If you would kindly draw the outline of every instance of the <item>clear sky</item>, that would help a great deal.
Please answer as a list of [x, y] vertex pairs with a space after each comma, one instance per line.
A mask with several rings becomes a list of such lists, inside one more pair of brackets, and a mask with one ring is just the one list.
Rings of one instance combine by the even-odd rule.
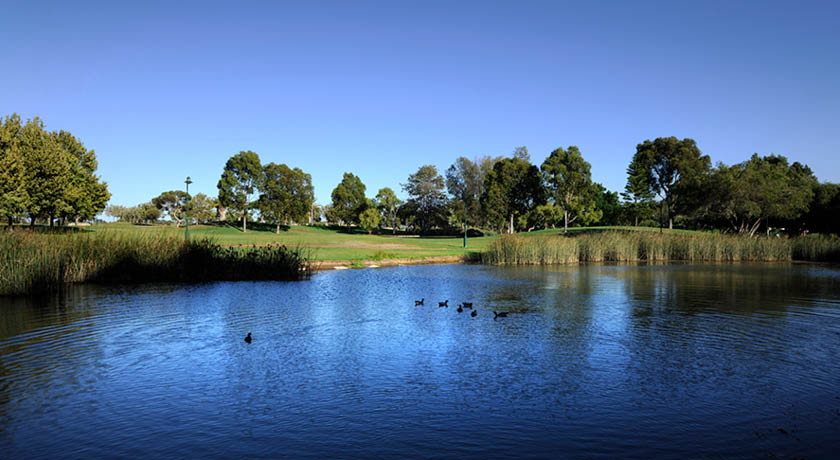
[[255, 150], [263, 162], [285, 163], [311, 173], [318, 203], [325, 205], [344, 172], [353, 172], [365, 182], [369, 198], [386, 185], [404, 197], [399, 185], [422, 164], [434, 164], [442, 174], [458, 156], [510, 155], [516, 146], [526, 145], [537, 165], [557, 146], [577, 145], [592, 168], [593, 178], [615, 192], [624, 189], [626, 168], [639, 142], [663, 136], [692, 137], [713, 161], [734, 164], [754, 154], [781, 154], [809, 165], [821, 181], [840, 182], [840, 2], [663, 1], [659, 2], [464, 1], [302, 2], [71, 1], [7, 2], [0, 7], [0, 116], [17, 112], [24, 118], [41, 117], [49, 130], [67, 129], [98, 153], [100, 175], [109, 183], [113, 204], [136, 205], [166, 190], [183, 188], [186, 175], [194, 179], [190, 191], [214, 195], [225, 160], [242, 150]]

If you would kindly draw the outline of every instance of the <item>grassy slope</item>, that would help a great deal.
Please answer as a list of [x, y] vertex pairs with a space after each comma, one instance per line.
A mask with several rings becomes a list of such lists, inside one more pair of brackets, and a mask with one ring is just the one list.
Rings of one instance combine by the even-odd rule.
[[[273, 231], [249, 228], [247, 234], [234, 227], [194, 226], [190, 228], [191, 239], [207, 237], [224, 246], [284, 244], [288, 246], [300, 246], [312, 250], [312, 260], [369, 260], [401, 258], [418, 258], [463, 255], [484, 250], [495, 237], [470, 238], [468, 248], [464, 250], [462, 237], [397, 237], [386, 235], [369, 235], [358, 233], [345, 233], [318, 227], [294, 226], [276, 235]], [[140, 226], [122, 223], [93, 225], [92, 229], [99, 232], [152, 233], [174, 234], [183, 237], [184, 227], [177, 230], [170, 226]]]

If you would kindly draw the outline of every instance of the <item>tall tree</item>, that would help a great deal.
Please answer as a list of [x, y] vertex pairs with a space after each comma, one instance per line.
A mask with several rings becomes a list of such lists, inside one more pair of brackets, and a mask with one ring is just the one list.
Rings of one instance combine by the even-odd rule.
[[90, 219], [103, 211], [110, 197], [107, 187], [107, 183], [101, 181], [95, 172], [98, 167], [95, 152], [86, 148], [82, 143], [69, 132], [61, 130], [62, 131], [51, 133], [57, 143], [68, 155], [67, 157], [70, 161], [70, 180], [66, 192], [67, 207], [63, 215], [69, 217]]
[[217, 207], [218, 203], [216, 199], [203, 193], [199, 193], [190, 198], [188, 206], [189, 208], [189, 215], [191, 222], [194, 222], [198, 224], [210, 222], [215, 219], [216, 213], [215, 208]]
[[559, 207], [564, 217], [564, 232], [568, 231], [568, 224], [573, 222], [580, 218], [584, 224], [599, 220], [602, 214], [596, 207], [596, 191], [593, 187], [590, 170], [590, 164], [584, 160], [577, 146], [570, 146], [567, 151], [560, 147], [551, 152], [541, 166], [543, 177], [547, 186], [547, 190], [555, 205]]
[[413, 174], [409, 175], [407, 182], [401, 185], [403, 189], [409, 196], [407, 202], [414, 210], [422, 233], [428, 232], [433, 226], [441, 224], [444, 220], [444, 211], [447, 201], [444, 191], [444, 180], [434, 165], [423, 165]]
[[280, 223], [302, 222], [309, 215], [314, 199], [314, 189], [311, 183], [311, 176], [298, 168], [291, 169], [285, 164], [268, 163], [264, 168], [264, 179], [261, 185], [261, 195], [259, 199], [259, 206], [263, 217], [276, 224], [276, 233], [280, 234]]
[[454, 198], [453, 211], [463, 225], [465, 233], [467, 224], [479, 225], [480, 209], [479, 199], [483, 190], [483, 178], [479, 165], [464, 157], [460, 157], [446, 170], [446, 180], [447, 192]]
[[218, 200], [222, 206], [238, 211], [241, 215], [243, 232], [247, 232], [247, 214], [252, 205], [251, 197], [259, 187], [263, 176], [263, 172], [259, 157], [254, 151], [242, 151], [233, 156], [227, 161], [220, 179], [217, 185], [219, 192]]
[[521, 216], [531, 211], [544, 202], [544, 192], [538, 167], [516, 157], [503, 159], [495, 163], [485, 178], [484, 191], [480, 199], [488, 221], [497, 229], [502, 229], [507, 225], [509, 234], [514, 232], [514, 221], [517, 216]]
[[679, 206], [688, 194], [698, 190], [698, 184], [711, 169], [709, 157], [701, 153], [694, 140], [687, 138], [679, 140], [675, 137], [658, 138], [653, 141], [647, 140], [637, 146], [637, 150], [632, 162], [639, 164], [641, 169], [646, 172], [649, 182], [651, 192], [658, 194], [664, 201], [670, 228], [673, 228], [673, 219]]
[[332, 206], [329, 211], [328, 218], [332, 222], [340, 221], [346, 225], [356, 224], [359, 223], [359, 216], [367, 207], [368, 203], [365, 195], [366, 187], [363, 183], [360, 178], [351, 173], [344, 173], [342, 181], [334, 188], [331, 194], [332, 202]]
[[392, 189], [388, 187], [384, 187], [377, 192], [376, 199], [377, 207], [385, 220], [390, 223], [392, 229], [392, 233], [395, 234], [397, 225], [397, 211], [402, 202], [400, 199], [398, 199]]
[[0, 121], [0, 217], [7, 217], [10, 227], [13, 222], [13, 217], [24, 213], [29, 205], [29, 196], [27, 191], [26, 172], [23, 155], [20, 149], [19, 143], [22, 126], [20, 117], [15, 113]]
[[613, 192], [607, 189], [601, 183], [593, 183], [593, 187], [595, 194], [595, 206], [602, 214], [599, 220], [595, 221], [600, 225], [614, 226], [620, 224], [622, 220], [623, 208], [617, 192]]
[[72, 178], [71, 163], [69, 155], [58, 143], [55, 137], [46, 131], [42, 121], [36, 117], [28, 121], [21, 130], [20, 141], [20, 149], [23, 155], [25, 171], [25, 181], [29, 198], [28, 207], [30, 218], [30, 224], [34, 226], [35, 217], [47, 217], [52, 227], [54, 217], [61, 215], [70, 209], [67, 192]]
[[634, 226], [638, 226], [639, 217], [644, 206], [652, 201], [655, 195], [652, 191], [652, 179], [647, 168], [639, 160], [640, 158], [634, 157], [627, 169], [627, 174], [628, 178], [624, 190], [621, 195], [624, 200], [629, 203], [628, 207], [634, 218]]

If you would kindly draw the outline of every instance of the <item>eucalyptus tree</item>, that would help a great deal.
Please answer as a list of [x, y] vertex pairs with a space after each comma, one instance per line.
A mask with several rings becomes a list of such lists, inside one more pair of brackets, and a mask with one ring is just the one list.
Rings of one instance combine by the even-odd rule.
[[369, 234], [378, 227], [381, 219], [381, 216], [378, 210], [372, 207], [371, 207], [363, 211], [360, 215], [360, 226]]
[[216, 213], [215, 209], [218, 205], [217, 199], [213, 197], [210, 197], [203, 193], [199, 193], [189, 199], [189, 213], [191, 221], [199, 224], [209, 222], [215, 219]]
[[585, 161], [576, 146], [570, 146], [567, 151], [560, 147], [551, 152], [541, 166], [542, 173], [546, 186], [547, 191], [553, 202], [562, 212], [564, 223], [564, 232], [568, 231], [568, 225], [579, 219], [585, 224], [599, 220], [603, 213], [596, 208], [596, 201], [597, 191], [594, 187], [591, 178], [591, 165]]
[[406, 183], [401, 184], [403, 189], [409, 196], [407, 203], [414, 211], [421, 233], [427, 232], [434, 226], [442, 224], [445, 220], [444, 213], [447, 202], [447, 198], [443, 191], [445, 187], [444, 180], [434, 165], [423, 165], [414, 174], [410, 174]]
[[392, 189], [388, 187], [384, 187], [379, 190], [375, 199], [379, 210], [382, 216], [391, 226], [393, 235], [395, 234], [397, 225], [397, 212], [402, 202], [395, 194]]
[[709, 157], [701, 152], [694, 140], [687, 138], [680, 140], [675, 137], [658, 138], [653, 141], [647, 140], [637, 146], [637, 150], [632, 162], [638, 164], [640, 169], [647, 178], [651, 192], [659, 195], [664, 202], [670, 229], [673, 228], [673, 219], [678, 209], [692, 194], [700, 191], [699, 185], [711, 169]]
[[537, 167], [519, 158], [505, 158], [496, 162], [486, 176], [484, 184], [484, 191], [480, 199], [482, 208], [489, 223], [497, 229], [501, 229], [507, 226], [509, 234], [514, 232], [514, 221], [518, 216], [522, 216], [544, 203], [544, 191], [542, 187], [540, 174]]
[[71, 209], [69, 202], [68, 189], [73, 176], [70, 154], [61, 147], [55, 136], [46, 131], [42, 121], [36, 117], [24, 124], [20, 132], [20, 150], [24, 159], [25, 175], [24, 179], [29, 199], [27, 203], [27, 210], [30, 217], [30, 224], [34, 227], [35, 217], [47, 217], [52, 227], [53, 218], [64, 214]]
[[259, 157], [254, 151], [243, 151], [233, 156], [227, 161], [217, 186], [219, 193], [218, 200], [221, 205], [239, 212], [242, 219], [242, 231], [247, 232], [247, 215], [252, 206], [251, 196], [259, 189], [263, 176], [263, 172]]
[[262, 216], [268, 220], [276, 224], [276, 234], [280, 232], [281, 223], [301, 222], [308, 217], [314, 200], [314, 189], [311, 182], [311, 176], [298, 168], [291, 169], [285, 164], [268, 163], [264, 168], [264, 177], [260, 189], [261, 193], [258, 203]]
[[175, 223], [176, 227], [180, 226], [181, 221], [185, 219], [185, 212], [187, 203], [189, 199], [189, 195], [185, 192], [180, 190], [170, 190], [162, 193], [158, 196], [152, 199], [151, 203], [163, 214], [167, 216]]
[[331, 194], [332, 202], [332, 206], [329, 210], [328, 218], [332, 222], [341, 222], [347, 225], [358, 224], [360, 215], [368, 206], [368, 202], [365, 196], [366, 187], [360, 178], [351, 173], [346, 172], [343, 176], [342, 180], [333, 190]]
[[102, 212], [111, 196], [107, 188], [107, 183], [101, 181], [95, 172], [98, 168], [98, 164], [94, 150], [89, 150], [76, 138], [69, 132], [63, 130], [51, 133], [57, 143], [68, 155], [70, 163], [70, 174], [69, 183], [66, 190], [66, 198], [67, 206], [63, 214], [66, 217], [90, 219]]
[[461, 219], [465, 233], [470, 222], [474, 225], [479, 224], [481, 209], [479, 199], [483, 190], [483, 177], [478, 164], [464, 157], [460, 157], [446, 170], [446, 184], [448, 193], [453, 197], [453, 213]]

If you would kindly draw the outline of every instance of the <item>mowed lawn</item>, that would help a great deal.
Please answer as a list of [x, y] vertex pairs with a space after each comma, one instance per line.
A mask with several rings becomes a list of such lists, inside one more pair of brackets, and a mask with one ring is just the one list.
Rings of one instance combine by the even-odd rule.
[[[249, 227], [247, 232], [243, 233], [240, 228], [228, 226], [210, 226], [200, 225], [190, 227], [190, 238], [209, 238], [221, 245], [233, 247], [244, 246], [260, 246], [282, 244], [289, 246], [299, 246], [310, 251], [312, 260], [347, 260], [418, 259], [442, 256], [458, 256], [481, 252], [496, 236], [472, 237], [468, 238], [468, 248], [463, 248], [463, 237], [431, 237], [376, 235], [369, 235], [362, 232], [346, 232], [322, 227], [292, 226], [276, 234], [273, 227], [254, 225]], [[124, 223], [107, 223], [88, 227], [97, 232], [120, 232], [137, 236], [159, 234], [184, 236], [184, 227], [176, 229], [172, 226], [162, 225], [135, 225]]]
[[[349, 231], [340, 231], [323, 227], [291, 226], [276, 234], [273, 226], [251, 224], [247, 232], [243, 233], [240, 228], [229, 226], [190, 226], [190, 238], [209, 238], [221, 245], [233, 247], [260, 246], [282, 244], [293, 247], [298, 246], [308, 249], [312, 260], [348, 260], [353, 261], [395, 259], [420, 259], [443, 256], [461, 256], [482, 252], [498, 235], [468, 238], [468, 248], [463, 248], [463, 237], [430, 237], [379, 235], [368, 235], [356, 229]], [[184, 237], [184, 227], [177, 229], [169, 225], [135, 225], [124, 223], [107, 223], [88, 227], [97, 232], [120, 232], [137, 236], [162, 234]], [[568, 230], [570, 235], [596, 231], [630, 231], [659, 232], [659, 228], [641, 227], [575, 227]], [[519, 234], [526, 236], [538, 236], [561, 235], [564, 229], [557, 228]], [[666, 233], [699, 233], [687, 230], [665, 230]]]

